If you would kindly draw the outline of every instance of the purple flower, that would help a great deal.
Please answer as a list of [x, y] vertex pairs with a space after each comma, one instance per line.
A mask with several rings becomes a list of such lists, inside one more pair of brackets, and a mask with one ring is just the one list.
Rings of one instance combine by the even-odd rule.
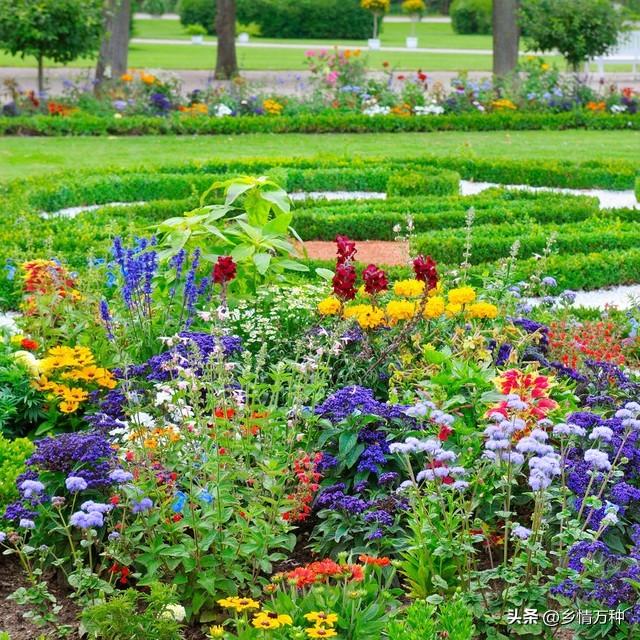
[[513, 536], [522, 540], [527, 540], [533, 532], [524, 526], [518, 525], [512, 529], [512, 534]]
[[28, 529], [30, 530], [35, 529], [36, 526], [34, 521], [30, 519], [25, 518], [21, 518], [19, 522], [19, 527], [21, 528]]
[[75, 493], [83, 491], [88, 488], [88, 484], [83, 478], [75, 476], [69, 476], [65, 481], [65, 485], [68, 491]]
[[38, 481], [34, 480], [25, 480], [19, 485], [22, 492], [23, 498], [29, 498], [33, 495], [38, 495], [42, 493], [45, 488], [44, 484]]
[[79, 511], [72, 514], [69, 519], [70, 524], [78, 528], [85, 529], [103, 526], [104, 522], [103, 514], [98, 511], [92, 511], [87, 513], [83, 511]]
[[129, 482], [133, 479], [133, 474], [124, 470], [120, 469], [116, 469], [110, 473], [109, 476], [110, 479], [119, 484], [123, 484]]
[[132, 512], [137, 514], [138, 513], [143, 513], [148, 511], [153, 508], [153, 501], [149, 498], [144, 498], [138, 502], [133, 502], [132, 508]]
[[585, 462], [589, 463], [592, 468], [598, 470], [603, 470], [607, 471], [611, 469], [611, 465], [607, 453], [596, 449], [587, 449], [584, 454], [584, 458]]

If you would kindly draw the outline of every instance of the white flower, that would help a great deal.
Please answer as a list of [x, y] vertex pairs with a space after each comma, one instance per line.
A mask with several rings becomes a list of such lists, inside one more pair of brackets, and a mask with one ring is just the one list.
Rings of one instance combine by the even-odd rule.
[[139, 412], [132, 415], [131, 418], [130, 423], [134, 424], [137, 426], [151, 428], [155, 427], [155, 421], [153, 417], [149, 414], [145, 412]]
[[172, 619], [178, 622], [182, 622], [186, 618], [186, 613], [185, 609], [182, 605], [178, 604], [170, 604], [165, 607], [161, 613], [160, 617], [166, 619]]
[[414, 111], [415, 115], [421, 116], [428, 115], [441, 115], [446, 111], [443, 107], [433, 102], [431, 104], [423, 106], [418, 106], [414, 107]]
[[226, 105], [221, 103], [214, 107], [213, 112], [215, 117], [223, 117], [232, 115], [233, 111]]

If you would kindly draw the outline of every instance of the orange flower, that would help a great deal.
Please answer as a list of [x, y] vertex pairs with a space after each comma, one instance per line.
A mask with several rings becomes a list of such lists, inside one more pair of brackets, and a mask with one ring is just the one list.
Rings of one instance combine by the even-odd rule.
[[381, 566], [381, 567], [390, 565], [392, 563], [388, 557], [383, 557], [379, 558], [363, 554], [359, 556], [359, 561], [367, 565], [372, 565]]
[[602, 101], [598, 102], [595, 102], [591, 101], [587, 103], [586, 108], [591, 111], [596, 112], [601, 112], [605, 110], [606, 108], [606, 103]]
[[120, 78], [122, 82], [128, 83], [133, 81], [133, 76], [129, 73], [125, 73]]

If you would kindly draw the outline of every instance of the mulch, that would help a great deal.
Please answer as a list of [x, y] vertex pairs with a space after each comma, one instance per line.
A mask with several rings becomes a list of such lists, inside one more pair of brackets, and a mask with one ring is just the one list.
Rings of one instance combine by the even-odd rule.
[[[364, 263], [391, 266], [406, 265], [409, 261], [409, 246], [407, 242], [385, 241], [357, 241], [357, 248], [356, 261]], [[309, 258], [321, 260], [334, 260], [336, 256], [336, 247], [335, 242], [325, 241], [305, 241], [304, 246], [308, 254]]]

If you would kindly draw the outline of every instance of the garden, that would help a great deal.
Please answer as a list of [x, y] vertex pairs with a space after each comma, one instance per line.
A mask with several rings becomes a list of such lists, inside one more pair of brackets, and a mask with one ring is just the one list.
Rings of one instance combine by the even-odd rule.
[[[637, 2], [614, 10], [606, 0], [523, 0], [520, 13], [512, 0], [389, 0], [203, 1], [40, 0], [0, 0], [0, 51], [37, 63], [37, 88], [5, 78], [0, 123], [0, 640], [512, 640], [635, 640], [640, 616], [640, 96], [635, 78], [615, 74], [593, 83], [580, 70], [618, 45]], [[492, 77], [459, 72], [448, 79], [418, 65], [398, 66], [387, 52], [423, 61], [416, 39], [439, 33], [443, 43], [493, 43]], [[160, 66], [127, 64], [128, 49], [139, 45], [202, 52], [216, 37], [216, 77], [198, 90]], [[280, 48], [304, 67], [294, 85], [239, 76], [235, 36], [267, 66], [266, 50]], [[96, 57], [96, 71], [84, 81], [64, 79], [58, 92], [46, 88], [45, 66]], [[529, 46], [531, 56], [519, 52], [520, 29]]]
[[[1, 469], [3, 595], [9, 597], [7, 633], [13, 638], [324, 638], [454, 639], [523, 637], [632, 638], [638, 614], [638, 390], [637, 307], [589, 309], [572, 306], [577, 290], [635, 283], [639, 264], [637, 213], [632, 207], [605, 207], [599, 198], [565, 190], [640, 191], [634, 163], [490, 160], [437, 157], [346, 160], [324, 156], [173, 164], [153, 169], [90, 170], [14, 180], [2, 186], [2, 238]], [[370, 240], [401, 245], [406, 254], [389, 264], [359, 260]], [[465, 185], [485, 182], [487, 189], [465, 196]], [[326, 248], [320, 257], [306, 250], [318, 242]]]

